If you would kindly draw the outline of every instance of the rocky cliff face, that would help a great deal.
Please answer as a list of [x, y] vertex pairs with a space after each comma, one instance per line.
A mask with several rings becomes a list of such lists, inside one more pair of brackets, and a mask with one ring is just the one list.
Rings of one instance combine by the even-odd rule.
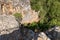
[[1, 9], [2, 13], [6, 13], [7, 14], [12, 13], [21, 12], [21, 9], [24, 9], [25, 7], [29, 7], [28, 10], [30, 7], [30, 1], [28, 0], [16, 0], [18, 1], [14, 0], [0, 0], [0, 11]]
[[38, 12], [35, 12], [35, 11], [31, 9], [30, 2], [30, 0], [0, 0], [0, 14], [13, 15], [11, 14], [20, 13], [22, 14], [22, 22], [20, 23], [26, 23], [37, 22], [38, 20]]

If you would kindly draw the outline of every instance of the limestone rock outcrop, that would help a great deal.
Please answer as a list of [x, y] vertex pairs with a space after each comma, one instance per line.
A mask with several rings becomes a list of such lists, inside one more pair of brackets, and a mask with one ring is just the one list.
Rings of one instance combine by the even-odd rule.
[[0, 0], [0, 9], [1, 7], [0, 11], [1, 9], [2, 13], [6, 13], [7, 14], [12, 13], [21, 12], [21, 9], [25, 9], [23, 8], [28, 7], [31, 8], [29, 7], [30, 5], [30, 1], [28, 0], [16, 0], [18, 1], [14, 0]]
[[17, 21], [16, 21], [14, 16], [10, 15], [11, 16], [7, 15], [0, 15], [0, 35], [7, 34], [8, 34], [14, 31], [15, 29], [16, 31], [19, 27], [19, 25]]
[[0, 14], [12, 15], [16, 13], [18, 13], [22, 14], [22, 22], [20, 23], [27, 23], [38, 22], [39, 18], [38, 20], [38, 12], [35, 12], [35, 11], [31, 9], [30, 2], [30, 0], [0, 0]]

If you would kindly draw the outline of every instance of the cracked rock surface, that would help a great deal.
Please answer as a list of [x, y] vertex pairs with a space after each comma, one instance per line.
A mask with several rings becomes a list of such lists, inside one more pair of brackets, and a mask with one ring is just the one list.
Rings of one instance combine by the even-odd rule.
[[7, 15], [0, 15], [0, 35], [5, 34], [7, 34], [17, 29], [19, 26], [18, 22], [16, 21], [14, 16], [10, 15], [11, 16]]

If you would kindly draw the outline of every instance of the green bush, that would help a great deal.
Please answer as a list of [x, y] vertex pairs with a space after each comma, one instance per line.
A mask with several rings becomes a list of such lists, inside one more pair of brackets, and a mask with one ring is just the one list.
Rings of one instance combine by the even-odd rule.
[[35, 22], [31, 23], [30, 23], [26, 25], [23, 26], [27, 27], [27, 28], [32, 30], [35, 31], [35, 29], [38, 29], [38, 24]]
[[20, 23], [21, 19], [22, 21], [22, 17], [21, 13], [15, 13], [14, 15], [17, 21]]
[[22, 17], [21, 13], [16, 13], [13, 15], [17, 18], [20, 18], [18, 17], [22, 18]]
[[45, 30], [49, 28], [50, 28], [55, 25], [60, 26], [60, 1], [58, 0], [31, 0], [31, 8], [36, 11], [40, 11], [39, 15], [40, 19], [40, 21], [35, 25], [39, 25], [38, 26], [42, 31], [44, 29]]

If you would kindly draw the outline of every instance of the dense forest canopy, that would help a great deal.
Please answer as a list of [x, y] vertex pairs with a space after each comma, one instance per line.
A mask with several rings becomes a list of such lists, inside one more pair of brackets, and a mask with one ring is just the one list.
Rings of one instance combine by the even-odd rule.
[[40, 11], [39, 15], [40, 21], [38, 23], [34, 23], [30, 24], [31, 29], [32, 27], [35, 28], [40, 28], [41, 30], [51, 28], [49, 27], [56, 26], [60, 26], [60, 0], [31, 0], [31, 8], [36, 11]]

